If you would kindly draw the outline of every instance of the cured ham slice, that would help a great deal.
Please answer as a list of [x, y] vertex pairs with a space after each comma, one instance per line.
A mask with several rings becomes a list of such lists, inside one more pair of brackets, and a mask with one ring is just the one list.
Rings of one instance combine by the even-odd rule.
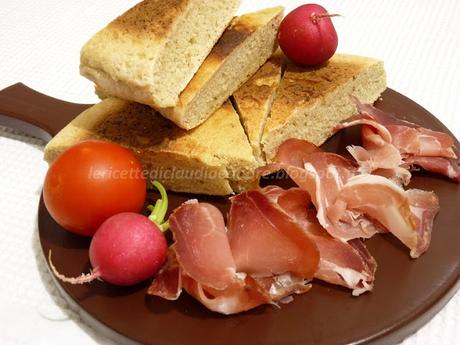
[[238, 271], [247, 273], [254, 277], [267, 277], [286, 273], [290, 273], [300, 278], [312, 278], [317, 268], [319, 260], [319, 254], [316, 246], [297, 223], [271, 203], [267, 196], [259, 191], [250, 191], [238, 195], [232, 198], [228, 226], [228, 235], [231, 249]]
[[360, 117], [366, 116], [385, 127], [391, 135], [391, 142], [400, 152], [405, 162], [404, 166], [411, 165], [416, 165], [426, 170], [444, 175], [456, 181], [460, 181], [460, 170], [459, 166], [460, 162], [454, 140], [450, 135], [424, 128], [416, 124], [407, 121], [401, 120], [370, 105], [360, 103], [358, 99], [354, 99], [360, 113]]
[[439, 200], [435, 193], [416, 189], [405, 191], [410, 203], [410, 208], [415, 220], [418, 238], [417, 246], [414, 252], [414, 257], [417, 257], [424, 253], [428, 248], [431, 241], [431, 234], [432, 232], [434, 219], [440, 209]]
[[370, 173], [384, 176], [401, 185], [407, 185], [410, 181], [411, 175], [409, 171], [401, 167], [403, 163], [400, 151], [392, 143], [392, 137], [389, 131], [382, 125], [373, 120], [367, 119], [360, 114], [353, 120], [342, 123], [336, 127], [336, 130], [342, 129], [357, 125], [364, 125], [362, 129], [362, 139], [364, 147], [358, 146], [348, 146], [347, 149], [358, 164], [360, 173]]
[[311, 288], [310, 280], [302, 278], [297, 277], [289, 273], [284, 274], [271, 277], [261, 278], [256, 278], [257, 284], [269, 295], [271, 300], [276, 301], [283, 303], [290, 303], [293, 299], [291, 295], [294, 294], [302, 294], [308, 292]]
[[[432, 224], [434, 217], [437, 212], [437, 199], [435, 195], [431, 193], [423, 193], [420, 191], [405, 191], [401, 188], [387, 179], [380, 176], [372, 175], [359, 175], [350, 179], [337, 196], [336, 205], [340, 209], [344, 209], [353, 210], [364, 213], [381, 224], [411, 250], [411, 257], [416, 258], [420, 256], [428, 247], [432, 228]], [[338, 212], [333, 207], [333, 212]]]
[[460, 167], [457, 160], [453, 159], [448, 159], [440, 157], [425, 157], [409, 156], [404, 159], [405, 161], [405, 165], [409, 167], [416, 166], [423, 168], [424, 170], [432, 172], [446, 176], [455, 181], [460, 182]]
[[339, 124], [335, 127], [334, 131], [337, 132], [343, 129], [359, 125], [363, 125], [368, 126], [374, 128], [381, 138], [387, 143], [391, 143], [392, 139], [391, 133], [389, 131], [385, 126], [379, 123], [373, 119], [359, 114], [353, 117], [346, 121]]
[[180, 267], [175, 257], [174, 249], [171, 248], [167, 263], [156, 276], [147, 292], [148, 294], [160, 297], [169, 300], [177, 300], [181, 294], [183, 289], [209, 309], [213, 311], [228, 315], [246, 311], [264, 304], [274, 303], [273, 299], [268, 290], [270, 286], [265, 287], [250, 277], [244, 274], [238, 274], [241, 280], [241, 284], [235, 284], [223, 290], [216, 290], [201, 284], [185, 274], [182, 274]]
[[292, 166], [303, 168], [304, 164], [303, 158], [307, 158], [309, 154], [322, 151], [319, 147], [305, 140], [297, 139], [288, 139], [281, 144], [278, 148], [277, 153], [275, 157], [275, 162], [282, 162], [288, 164]]
[[393, 176], [396, 181], [400, 181], [405, 185], [410, 181], [411, 175], [408, 170], [400, 167], [403, 163], [400, 153], [392, 144], [369, 150], [359, 146], [350, 146], [346, 148], [358, 164], [360, 173], [367, 173], [382, 174], [386, 176]]
[[357, 107], [359, 114], [368, 116], [376, 121], [380, 124], [384, 126], [395, 125], [399, 125], [411, 128], [416, 128], [421, 127], [415, 124], [408, 121], [397, 118], [395, 115], [381, 110], [377, 108], [370, 104], [365, 104], [361, 103], [359, 99], [353, 96], [352, 95], [352, 99]]
[[392, 138], [392, 144], [399, 149], [402, 154], [406, 154], [418, 156], [433, 157], [456, 158], [457, 157], [453, 150], [454, 142], [451, 136], [444, 133], [438, 132], [423, 128], [414, 128], [398, 125], [389, 125], [387, 128], [391, 134]]
[[228, 241], [223, 215], [217, 208], [210, 204], [193, 202], [183, 205], [174, 211], [169, 218], [170, 227], [175, 239], [174, 247], [177, 259], [184, 273], [200, 283], [215, 289], [222, 290], [227, 288], [236, 282], [236, 267]]
[[365, 114], [380, 124], [386, 127], [392, 136], [392, 143], [403, 153], [425, 156], [432, 156], [448, 158], [458, 158], [453, 149], [455, 145], [453, 138], [450, 135], [424, 128], [419, 125], [403, 120], [399, 119], [393, 115], [376, 108], [372, 105], [360, 103], [358, 99], [354, 98], [356, 104], [360, 113]]
[[148, 294], [157, 296], [169, 300], [177, 300], [182, 292], [182, 274], [180, 266], [176, 259], [176, 255], [174, 249], [169, 249], [167, 262], [157, 274], [147, 292]]
[[[309, 283], [318, 266], [319, 256], [316, 246], [297, 224], [291, 221], [289, 217], [272, 205], [266, 196], [257, 191], [242, 194], [254, 204], [254, 210], [262, 211], [267, 223], [259, 223], [247, 222], [239, 217], [239, 207], [245, 205], [245, 199], [238, 195], [232, 202], [238, 215], [233, 214], [236, 227], [230, 226], [229, 236], [235, 240], [235, 248], [231, 248], [223, 217], [219, 210], [211, 205], [194, 201], [187, 202], [174, 211], [169, 220], [175, 241], [169, 250], [167, 263], [156, 276], [147, 293], [170, 300], [176, 300], [184, 289], [209, 309], [224, 314], [232, 314], [242, 312], [264, 304], [288, 303], [290, 294], [306, 293], [312, 287]], [[249, 241], [245, 247], [239, 246], [239, 241]], [[241, 256], [247, 248], [246, 257], [241, 260]]]
[[362, 236], [361, 232], [357, 228], [356, 230], [360, 234], [352, 234], [349, 228], [345, 230], [333, 226], [327, 216], [326, 211], [335, 199], [338, 192], [348, 179], [356, 174], [356, 169], [347, 159], [335, 154], [323, 152], [310, 154], [304, 161], [304, 166], [303, 173], [299, 173], [298, 171], [291, 168], [287, 168], [287, 172], [291, 178], [299, 187], [308, 192], [317, 211], [317, 217], [320, 223], [332, 236], [346, 240]]
[[343, 286], [353, 290], [353, 295], [357, 296], [367, 291], [372, 290], [375, 278], [375, 272], [378, 265], [361, 240], [355, 240], [348, 242], [344, 242], [334, 238], [325, 231], [318, 222], [314, 210], [308, 208], [310, 204], [308, 193], [298, 188], [292, 188], [287, 190], [274, 186], [270, 186], [261, 190], [264, 194], [269, 195], [271, 201], [277, 204], [283, 211], [294, 219], [312, 239], [318, 247], [320, 254], [320, 260], [318, 269], [315, 274], [315, 278], [334, 284]]
[[304, 169], [281, 162], [271, 164], [258, 170], [258, 174], [262, 175], [266, 175], [279, 170], [285, 170], [292, 180], [302, 189], [308, 192], [317, 211], [317, 217], [320, 224], [332, 236], [343, 241], [359, 238], [371, 238], [375, 233], [382, 232], [381, 228], [362, 215], [355, 215], [345, 209], [342, 210], [349, 221], [332, 223], [327, 213], [327, 209], [331, 206], [343, 185], [347, 182], [349, 178], [358, 174], [357, 168], [349, 161], [343, 157], [332, 153], [322, 152], [314, 152], [302, 158], [304, 165]]
[[205, 286], [199, 283], [187, 276], [184, 276], [183, 281], [183, 286], [186, 291], [210, 310], [216, 312], [227, 315], [243, 312], [254, 308], [264, 304], [272, 304], [274, 303], [269, 293], [262, 287], [251, 276], [245, 276], [244, 281], [244, 285], [230, 287], [224, 290], [216, 290]]
[[407, 246], [412, 249], [416, 247], [417, 239], [415, 229], [415, 223], [412, 216], [408, 199], [403, 189], [399, 187], [387, 179], [380, 176], [364, 174], [356, 176], [350, 179], [337, 196], [335, 205], [340, 204], [339, 208], [353, 210], [364, 213], [376, 220], [396, 236]]

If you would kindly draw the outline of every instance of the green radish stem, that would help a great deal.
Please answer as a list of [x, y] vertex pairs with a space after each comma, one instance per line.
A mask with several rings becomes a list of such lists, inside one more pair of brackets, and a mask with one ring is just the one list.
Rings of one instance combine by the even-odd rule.
[[83, 274], [81, 275], [82, 276], [69, 278], [58, 272], [52, 261], [52, 252], [53, 251], [49, 250], [48, 259], [49, 264], [52, 271], [56, 277], [60, 280], [74, 285], [79, 284], [85, 284], [97, 279], [100, 279], [100, 274], [97, 268], [93, 270], [88, 274]]
[[162, 232], [168, 231], [169, 227], [169, 222], [164, 221], [166, 214], [168, 210], [168, 197], [166, 191], [164, 187], [161, 183], [157, 181], [153, 181], [152, 184], [160, 193], [161, 198], [155, 202], [155, 206], [151, 205], [147, 207], [151, 213], [148, 218], [158, 226]]

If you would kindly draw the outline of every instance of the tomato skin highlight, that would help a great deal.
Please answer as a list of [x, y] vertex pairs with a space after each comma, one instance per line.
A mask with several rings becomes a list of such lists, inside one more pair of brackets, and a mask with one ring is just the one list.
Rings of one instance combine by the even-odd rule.
[[141, 164], [132, 152], [114, 143], [91, 140], [77, 144], [65, 151], [51, 164], [45, 179], [43, 191], [43, 197], [45, 205], [50, 214], [57, 223], [67, 230], [79, 235], [92, 236], [103, 222], [110, 217], [121, 212], [141, 212], [146, 196], [146, 183]]
[[134, 285], [143, 281], [151, 277], [161, 268], [165, 261], [168, 247], [165, 237], [158, 227], [146, 217], [142, 215], [134, 213], [121, 213], [107, 219], [99, 228], [92, 239], [89, 251], [90, 260], [92, 267], [98, 270], [102, 279], [107, 282], [115, 285], [124, 286]]
[[279, 45], [286, 56], [295, 63], [305, 66], [322, 64], [332, 57], [337, 49], [338, 43], [338, 37], [330, 17], [324, 17], [314, 20], [311, 14], [322, 15], [328, 13], [322, 6], [314, 4], [308, 4], [299, 7], [288, 14], [281, 23], [278, 37]]

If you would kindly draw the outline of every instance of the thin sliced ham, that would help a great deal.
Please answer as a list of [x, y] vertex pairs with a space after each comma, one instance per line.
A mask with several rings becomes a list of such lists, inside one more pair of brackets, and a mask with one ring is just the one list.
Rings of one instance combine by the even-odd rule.
[[347, 146], [348, 151], [358, 164], [360, 173], [372, 173], [379, 174], [380, 171], [387, 172], [394, 172], [390, 175], [396, 177], [396, 181], [402, 181], [404, 185], [409, 182], [411, 175], [409, 171], [400, 167], [403, 163], [400, 153], [392, 144], [372, 149], [366, 149], [360, 146]]
[[354, 100], [360, 113], [359, 117], [368, 117], [386, 128], [391, 135], [391, 142], [400, 152], [405, 162], [403, 166], [416, 165], [426, 170], [447, 176], [455, 181], [460, 181], [460, 158], [457, 153], [459, 148], [455, 146], [455, 141], [450, 135], [440, 132], [424, 128], [416, 124], [403, 120], [399, 119], [394, 116], [367, 104], [362, 104], [355, 97]]
[[400, 119], [394, 115], [379, 109], [370, 104], [361, 103], [359, 99], [353, 96], [351, 98], [357, 107], [358, 113], [362, 115], [366, 115], [370, 118], [373, 119], [383, 126], [395, 125], [399, 125], [411, 128], [416, 128], [420, 127], [420, 126], [405, 120]]
[[152, 283], [147, 292], [148, 294], [160, 297], [169, 300], [177, 300], [182, 292], [182, 274], [180, 266], [176, 258], [175, 250], [170, 248], [168, 252], [168, 258], [166, 264], [162, 268], [156, 275]]
[[255, 279], [257, 283], [270, 297], [271, 301], [277, 301], [281, 303], [290, 303], [293, 299], [291, 295], [296, 294], [303, 294], [309, 291], [312, 286], [309, 279], [300, 278], [293, 275], [289, 273], [284, 274], [270, 277], [260, 278]]
[[369, 119], [360, 114], [350, 120], [340, 124], [336, 128], [336, 130], [347, 128], [357, 125], [363, 125], [361, 132], [363, 147], [351, 145], [346, 148], [358, 164], [360, 173], [375, 174], [384, 176], [389, 178], [401, 185], [407, 185], [410, 181], [411, 175], [409, 171], [401, 167], [403, 163], [400, 151], [392, 143], [392, 137], [389, 131], [382, 125], [373, 120]]
[[434, 131], [420, 127], [421, 128], [414, 128], [398, 125], [389, 125], [387, 128], [391, 134], [392, 138], [392, 144], [399, 149], [402, 154], [405, 154], [417, 156], [434, 157], [457, 158], [457, 157], [453, 150], [454, 144], [453, 138], [444, 133]]
[[[310, 281], [317, 269], [319, 256], [316, 246], [303, 231], [282, 212], [272, 205], [266, 196], [257, 191], [246, 193], [247, 200], [254, 202], [254, 210], [263, 211], [263, 215], [269, 223], [252, 223], [239, 218], [238, 207], [245, 205], [245, 200], [232, 200], [235, 206], [233, 215], [236, 226], [230, 226], [228, 237], [222, 214], [212, 205], [195, 201], [189, 201], [175, 210], [169, 219], [175, 242], [170, 248], [167, 262], [156, 276], [148, 290], [148, 294], [157, 296], [170, 300], [176, 300], [183, 289], [209, 309], [224, 314], [232, 314], [242, 312], [264, 304], [288, 303], [291, 299], [289, 295], [304, 293], [310, 289]], [[241, 246], [237, 246], [239, 240], [251, 242], [245, 244], [249, 250], [245, 258], [241, 259]], [[236, 248], [231, 248], [229, 235], [237, 242]], [[254, 227], [263, 224], [262, 228]], [[233, 252], [238, 259], [234, 260]]]
[[343, 157], [336, 154], [324, 152], [314, 152], [301, 159], [304, 163], [304, 168], [297, 167], [282, 162], [274, 163], [262, 168], [258, 169], [258, 174], [264, 176], [279, 170], [285, 170], [291, 179], [302, 189], [308, 192], [317, 211], [317, 218], [322, 227], [326, 229], [329, 234], [335, 238], [345, 241], [358, 238], [370, 238], [375, 234], [383, 230], [361, 214], [356, 216], [352, 212], [342, 209], [349, 222], [337, 222], [334, 224], [328, 217], [327, 210], [332, 204], [343, 185], [347, 182], [349, 178], [358, 174], [357, 168], [348, 160]]
[[339, 124], [335, 127], [334, 131], [337, 132], [343, 129], [348, 128], [359, 125], [363, 125], [368, 126], [374, 128], [381, 138], [387, 143], [391, 143], [392, 139], [391, 133], [389, 131], [385, 126], [379, 123], [373, 119], [359, 114]]
[[288, 139], [281, 144], [278, 148], [277, 153], [275, 157], [275, 162], [282, 162], [294, 166], [298, 167], [303, 168], [304, 164], [304, 158], [308, 157], [309, 154], [316, 152], [321, 152], [321, 149], [315, 145], [305, 140], [297, 139]]
[[[243, 312], [264, 304], [275, 304], [273, 297], [269, 292], [270, 286], [267, 287], [262, 285], [251, 277], [237, 272], [242, 284], [234, 284], [223, 290], [218, 290], [211, 288], [199, 283], [187, 275], [182, 273], [177, 261], [174, 261], [174, 249], [170, 249], [170, 255], [173, 259], [167, 262], [160, 272], [155, 277], [147, 292], [148, 294], [160, 297], [169, 300], [177, 300], [183, 289], [210, 310], [228, 315]], [[285, 297], [286, 295], [281, 296], [281, 298]], [[289, 292], [294, 293], [294, 291]]]
[[226, 315], [235, 314], [249, 310], [264, 304], [274, 304], [270, 295], [256, 280], [251, 277], [246, 275], [244, 278], [244, 285], [230, 287], [224, 290], [216, 290], [205, 286], [187, 276], [183, 277], [183, 288], [192, 296], [210, 310], [216, 312]]
[[318, 249], [314, 243], [303, 231], [301, 227], [288, 216], [272, 204], [267, 196], [259, 191], [250, 191], [238, 195], [232, 198], [228, 226], [228, 235], [231, 249], [238, 271], [247, 273], [254, 277], [267, 277], [286, 273], [290, 273], [300, 278], [312, 278], [317, 270], [319, 259]]
[[411, 169], [415, 166], [419, 167], [425, 170], [446, 176], [455, 181], [460, 183], [460, 166], [457, 159], [450, 159], [439, 157], [427, 157], [411, 156], [407, 156], [404, 160], [407, 167]]
[[184, 273], [192, 278], [199, 283], [218, 290], [223, 290], [237, 282], [236, 273], [236, 267], [228, 241], [223, 215], [215, 206], [209, 204], [193, 202], [184, 204], [173, 212], [169, 219], [170, 227], [175, 239], [174, 247], [177, 259]]
[[[364, 213], [381, 224], [411, 250], [411, 257], [417, 258], [428, 248], [431, 234], [434, 216], [437, 212], [437, 199], [435, 195], [431, 193], [424, 193], [404, 190], [387, 179], [376, 175], [359, 175], [350, 179], [337, 196], [336, 203], [341, 208], [358, 211]], [[419, 208], [426, 211], [420, 211]]]
[[371, 291], [374, 285], [375, 275], [377, 264], [361, 240], [355, 240], [348, 242], [344, 242], [334, 238], [327, 233], [319, 224], [313, 209], [309, 209], [310, 203], [310, 199], [308, 193], [298, 188], [292, 188], [287, 190], [274, 186], [270, 186], [261, 190], [264, 194], [269, 195], [271, 201], [277, 204], [283, 211], [294, 219], [312, 239], [318, 247], [320, 254], [320, 260], [318, 269], [315, 274], [315, 278], [334, 284], [343, 286], [353, 290], [353, 295], [357, 296], [367, 291]]
[[414, 252], [414, 257], [418, 257], [426, 251], [430, 245], [434, 219], [438, 212], [440, 207], [438, 198], [434, 192], [416, 189], [412, 189], [405, 192], [409, 200], [410, 208], [416, 222], [416, 229], [418, 236], [417, 246]]

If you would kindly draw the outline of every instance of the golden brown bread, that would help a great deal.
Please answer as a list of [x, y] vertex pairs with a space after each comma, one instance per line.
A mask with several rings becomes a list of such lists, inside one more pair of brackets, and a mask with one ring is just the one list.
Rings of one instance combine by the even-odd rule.
[[193, 78], [179, 97], [179, 102], [175, 107], [163, 108], [157, 108], [161, 113], [180, 127], [186, 129], [192, 129], [204, 122], [211, 115], [245, 82], [264, 64], [277, 48], [277, 39], [278, 28], [283, 16], [283, 7], [275, 7], [243, 15], [235, 18], [219, 40]]
[[51, 163], [59, 154], [72, 145], [87, 139], [96, 139], [112, 141], [130, 149], [139, 157], [150, 180], [159, 180], [168, 190], [201, 194], [226, 195], [241, 191], [254, 186], [254, 171], [257, 166], [252, 151], [236, 113], [228, 101], [207, 121], [201, 126], [187, 132], [179, 128], [147, 106], [114, 98], [109, 98], [82, 113], [49, 142], [45, 149], [45, 160]]
[[281, 80], [283, 67], [285, 62], [283, 54], [278, 50], [257, 72], [257, 73], [236, 91], [233, 95], [234, 104], [243, 125], [257, 162], [262, 165], [266, 162], [260, 144], [266, 121], [270, 113], [272, 104]]
[[318, 145], [324, 143], [332, 134], [335, 125], [355, 114], [357, 110], [349, 95], [354, 95], [364, 103], [373, 103], [386, 88], [386, 76], [382, 61], [370, 58], [350, 55], [336, 54], [331, 60], [322, 66], [307, 68], [288, 63], [285, 73], [282, 80], [261, 140], [262, 147], [268, 162], [272, 160], [279, 145], [284, 141], [290, 138], [305, 139]]
[[97, 84], [108, 94], [158, 107], [170, 107], [176, 104], [180, 94], [196, 72], [235, 14], [241, 0], [228, 0], [224, 1], [210, 0], [145, 0], [116, 19], [92, 38], [82, 49], [80, 70], [82, 74]]

